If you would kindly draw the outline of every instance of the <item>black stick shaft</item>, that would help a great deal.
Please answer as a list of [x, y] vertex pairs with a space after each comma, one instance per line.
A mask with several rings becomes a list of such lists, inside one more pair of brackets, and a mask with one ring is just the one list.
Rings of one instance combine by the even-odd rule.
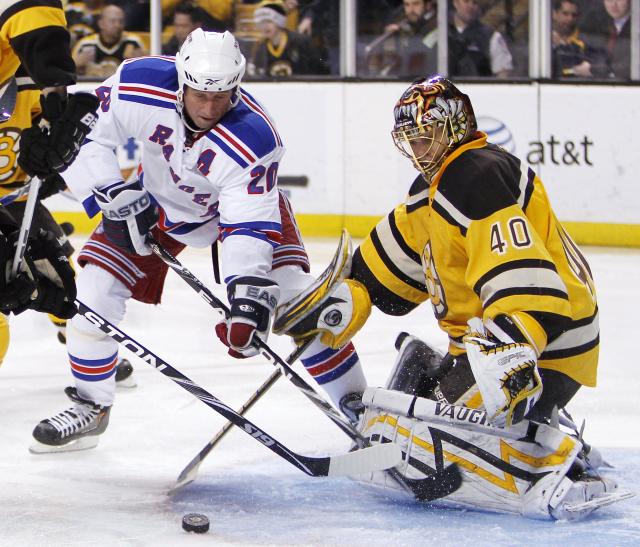
[[[310, 386], [304, 379], [260, 338], [254, 336], [254, 343], [264, 357], [274, 365], [280, 369], [284, 376], [303, 392], [303, 394], [325, 413], [342, 431], [355, 441], [363, 438], [349, 422], [345, 419]], [[161, 245], [150, 236], [148, 236], [148, 241], [153, 252], [169, 266], [211, 306], [228, 319], [230, 313], [228, 307], [209, 290], [204, 284]]]
[[315, 458], [299, 455], [289, 449], [246, 418], [239, 414], [219, 399], [194, 382], [163, 359], [117, 328], [97, 313], [77, 299], [76, 304], [81, 315], [96, 327], [149, 364], [218, 413], [226, 418], [245, 432], [276, 454], [310, 476], [326, 476], [329, 470], [330, 458], [326, 457]]

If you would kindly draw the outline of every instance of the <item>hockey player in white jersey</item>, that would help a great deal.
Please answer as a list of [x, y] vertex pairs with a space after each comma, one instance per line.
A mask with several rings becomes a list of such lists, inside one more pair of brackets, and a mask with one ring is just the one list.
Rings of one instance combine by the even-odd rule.
[[[278, 167], [285, 149], [273, 122], [258, 101], [240, 86], [246, 63], [233, 34], [196, 30], [188, 37], [176, 57], [145, 57], [124, 61], [115, 74], [95, 90], [100, 100], [99, 118], [75, 162], [64, 174], [65, 181], [91, 217], [102, 212], [102, 222], [77, 256], [82, 269], [77, 280], [79, 299], [116, 325], [123, 319], [128, 298], [148, 303], [159, 303], [168, 266], [152, 253], [145, 240], [148, 232], [175, 256], [185, 246], [208, 247], [219, 239], [221, 269], [231, 305], [231, 319], [216, 326], [216, 332], [234, 357], [248, 356], [253, 334], [266, 338], [275, 306], [280, 298], [287, 300], [314, 280], [308, 272], [308, 260], [288, 200], [277, 188]], [[79, 315], [68, 324], [67, 345], [75, 386], [65, 389], [74, 406], [38, 423], [33, 433], [37, 442], [31, 449], [35, 452], [76, 450], [95, 446], [107, 425], [114, 398], [118, 345]], [[357, 418], [349, 409], [350, 394], [363, 392], [367, 386], [356, 351], [351, 343], [335, 351], [317, 340], [302, 355], [301, 362], [351, 420]], [[142, 143], [142, 161], [136, 181], [123, 182], [113, 149], [131, 136]]]

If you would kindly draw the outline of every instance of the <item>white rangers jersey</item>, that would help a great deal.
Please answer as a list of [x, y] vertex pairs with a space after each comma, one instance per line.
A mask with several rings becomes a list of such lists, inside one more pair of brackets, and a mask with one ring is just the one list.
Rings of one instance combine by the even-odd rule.
[[185, 144], [186, 129], [176, 109], [177, 75], [173, 57], [144, 57], [125, 61], [114, 75], [95, 90], [101, 102], [98, 121], [73, 164], [63, 175], [72, 192], [80, 199], [90, 217], [100, 212], [91, 190], [120, 182], [122, 178], [115, 152], [116, 147], [132, 137], [141, 142], [142, 152], [139, 180], [155, 201], [159, 209], [159, 227], [173, 237], [188, 245], [203, 247], [211, 245], [221, 231], [223, 272], [226, 281], [236, 275], [266, 275], [271, 268], [272, 251], [282, 237], [276, 173], [285, 149], [273, 123], [259, 103], [242, 89], [240, 101], [216, 125], [189, 146]]

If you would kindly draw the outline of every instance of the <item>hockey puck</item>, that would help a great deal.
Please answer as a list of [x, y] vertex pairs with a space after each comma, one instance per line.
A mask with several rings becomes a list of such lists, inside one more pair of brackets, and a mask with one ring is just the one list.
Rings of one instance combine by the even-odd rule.
[[185, 531], [189, 532], [200, 533], [198, 534], [205, 533], [209, 530], [210, 522], [207, 516], [202, 514], [194, 513], [185, 514], [182, 520], [182, 527]]

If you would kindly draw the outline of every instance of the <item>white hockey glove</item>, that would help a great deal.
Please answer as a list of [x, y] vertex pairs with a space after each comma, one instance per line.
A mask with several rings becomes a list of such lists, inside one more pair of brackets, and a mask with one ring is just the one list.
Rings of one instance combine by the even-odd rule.
[[138, 181], [130, 182], [119, 182], [94, 191], [95, 198], [102, 211], [104, 233], [111, 243], [131, 254], [149, 255], [153, 252], [146, 242], [146, 237], [150, 229], [156, 224], [158, 216], [156, 207], [153, 203], [151, 197]]
[[469, 362], [491, 424], [498, 427], [508, 427], [522, 420], [539, 399], [542, 392], [542, 384], [537, 367], [537, 356], [532, 346], [524, 343], [502, 342], [486, 331], [480, 320], [475, 318], [468, 322], [472, 331], [463, 338]]
[[244, 276], [233, 280], [227, 287], [228, 297], [231, 304], [230, 311], [230, 317], [225, 321], [218, 323], [215, 328], [216, 334], [223, 343], [229, 347], [229, 355], [238, 358], [243, 358], [257, 355], [258, 351], [252, 344], [254, 334], [266, 341], [270, 328], [271, 320], [280, 295], [280, 290], [277, 284], [268, 279], [258, 277]]

